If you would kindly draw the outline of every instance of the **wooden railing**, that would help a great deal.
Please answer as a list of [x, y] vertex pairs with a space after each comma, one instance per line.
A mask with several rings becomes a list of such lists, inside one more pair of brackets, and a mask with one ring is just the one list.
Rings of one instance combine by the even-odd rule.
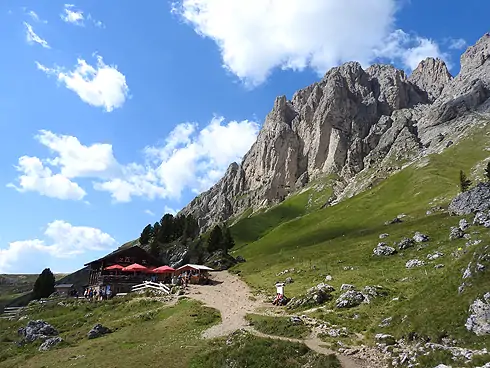
[[97, 281], [100, 283], [106, 284], [111, 283], [140, 283], [144, 281], [148, 281], [150, 276], [136, 275], [102, 275], [98, 277]]

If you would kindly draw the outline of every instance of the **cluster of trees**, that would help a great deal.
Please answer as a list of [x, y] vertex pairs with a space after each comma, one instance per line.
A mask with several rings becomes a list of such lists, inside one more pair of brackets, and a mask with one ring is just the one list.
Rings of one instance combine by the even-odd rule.
[[42, 272], [38, 277], [35, 282], [33, 290], [33, 299], [37, 300], [42, 298], [46, 298], [50, 296], [55, 290], [55, 279], [54, 275], [49, 268], [45, 268]]
[[155, 256], [159, 256], [161, 244], [168, 244], [176, 240], [181, 239], [185, 242], [188, 239], [195, 239], [199, 234], [199, 226], [197, 220], [190, 215], [180, 215], [175, 217], [171, 214], [165, 214], [160, 221], [155, 223], [154, 225], [148, 224], [143, 230], [139, 239], [140, 244], [145, 245], [149, 244], [151, 253]]
[[155, 223], [154, 225], [148, 224], [141, 233], [139, 240], [140, 245], [150, 245], [150, 253], [156, 257], [160, 257], [160, 252], [164, 245], [177, 241], [183, 242], [185, 244], [191, 240], [191, 246], [196, 252], [206, 250], [210, 253], [220, 250], [226, 252], [232, 248], [235, 244], [229, 228], [225, 225], [216, 225], [209, 234], [208, 238], [199, 237], [200, 229], [197, 220], [191, 215], [184, 215], [174, 216], [170, 214], [165, 214], [160, 221]]
[[235, 245], [234, 240], [230, 231], [228, 227], [225, 224], [223, 227], [216, 225], [211, 232], [208, 239], [207, 244], [207, 248], [208, 252], [212, 253], [218, 250], [222, 250], [226, 253]]
[[[467, 177], [463, 171], [464, 170], [460, 170], [459, 180], [460, 182], [460, 186], [461, 192], [465, 192], [471, 187], [472, 183], [473, 182], [469, 179]], [[490, 183], [490, 162], [488, 162], [486, 167], [484, 171], [484, 174], [488, 182], [489, 181]]]

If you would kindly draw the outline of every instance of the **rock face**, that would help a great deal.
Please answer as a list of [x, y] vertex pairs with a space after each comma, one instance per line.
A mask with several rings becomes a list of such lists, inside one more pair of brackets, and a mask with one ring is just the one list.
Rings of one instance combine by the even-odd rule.
[[476, 299], [472, 304], [469, 309], [470, 314], [465, 325], [468, 330], [473, 332], [479, 336], [490, 335], [490, 291], [484, 295], [482, 299]]
[[[203, 232], [216, 223], [235, 218], [250, 208], [254, 211], [282, 202], [291, 192], [302, 188], [317, 177], [334, 174], [338, 177], [332, 203], [358, 193], [397, 169], [397, 161], [414, 159], [423, 154], [441, 151], [448, 146], [448, 135], [453, 143], [458, 141], [457, 132], [465, 129], [475, 120], [465, 120], [468, 113], [477, 109], [490, 110], [490, 64], [490, 35], [485, 35], [461, 56], [461, 70], [459, 75], [452, 79], [443, 61], [435, 59], [423, 60], [410, 77], [390, 65], [374, 65], [364, 70], [359, 63], [350, 62], [331, 69], [322, 80], [295, 93], [290, 102], [283, 96], [276, 99], [255, 142], [240, 164], [232, 163], [221, 180], [182, 209], [181, 213], [195, 215]], [[363, 171], [370, 174], [362, 180], [354, 180]]]
[[441, 94], [444, 88], [452, 79], [452, 77], [445, 64], [441, 59], [428, 58], [422, 61], [419, 65], [413, 72], [409, 78], [409, 81], [420, 88], [421, 90], [426, 92], [430, 101], [436, 100]]
[[455, 198], [450, 204], [448, 209], [450, 213], [461, 216], [490, 210], [490, 183], [479, 183], [478, 185], [466, 192], [462, 193]]

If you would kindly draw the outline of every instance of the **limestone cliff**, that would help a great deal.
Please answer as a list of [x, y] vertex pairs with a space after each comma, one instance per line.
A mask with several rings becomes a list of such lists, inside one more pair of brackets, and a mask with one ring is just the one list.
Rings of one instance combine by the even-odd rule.
[[201, 228], [207, 229], [215, 223], [234, 218], [250, 208], [255, 210], [281, 202], [291, 193], [307, 185], [312, 179], [333, 173], [339, 178], [336, 193], [338, 200], [364, 190], [375, 178], [363, 176], [362, 185], [353, 185], [360, 173], [375, 167], [377, 173], [388, 173], [396, 169], [392, 163], [409, 161], [424, 154], [442, 149], [447, 145], [446, 138], [472, 122], [464, 117], [478, 109], [490, 112], [490, 35], [487, 34], [461, 56], [461, 73], [453, 79], [442, 60], [430, 58], [422, 61], [409, 78], [404, 72], [389, 65], [374, 65], [364, 70], [359, 63], [351, 62], [329, 70], [322, 80], [295, 93], [289, 102], [284, 95], [277, 98], [255, 142], [240, 164], [232, 163], [223, 178], [209, 190], [201, 194], [180, 212], [192, 215], [199, 219]]

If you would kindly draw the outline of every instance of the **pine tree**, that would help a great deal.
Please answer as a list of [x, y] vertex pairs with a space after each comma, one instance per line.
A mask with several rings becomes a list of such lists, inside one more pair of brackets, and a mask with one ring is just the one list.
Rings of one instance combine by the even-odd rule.
[[226, 252], [234, 247], [235, 243], [230, 230], [228, 227], [224, 227], [223, 230], [223, 236], [222, 249]]
[[198, 223], [194, 218], [192, 215], [188, 215], [185, 219], [185, 224], [183, 234], [184, 238], [188, 238], [195, 239], [199, 234], [199, 228]]
[[160, 222], [161, 228], [160, 226], [159, 234], [157, 238], [160, 242], [164, 243], [168, 243], [173, 240], [174, 228], [174, 216], [170, 214], [165, 214], [162, 218]]
[[53, 274], [49, 268], [45, 268], [42, 272], [38, 277], [34, 285], [33, 292], [33, 298], [36, 299], [46, 298], [50, 296], [55, 290], [55, 278]]
[[490, 160], [487, 164], [485, 171], [485, 176], [487, 179], [487, 181], [490, 181]]
[[472, 183], [471, 180], [468, 179], [462, 170], [460, 170], [460, 186], [461, 192], [465, 192], [468, 190]]
[[139, 241], [140, 244], [143, 245], [149, 244], [150, 240], [153, 235], [153, 228], [151, 224], [148, 224], [143, 230], [140, 236]]
[[221, 227], [218, 225], [216, 225], [211, 232], [208, 239], [208, 244], [207, 244], [209, 253], [212, 253], [220, 249], [222, 249], [223, 239], [223, 235]]

